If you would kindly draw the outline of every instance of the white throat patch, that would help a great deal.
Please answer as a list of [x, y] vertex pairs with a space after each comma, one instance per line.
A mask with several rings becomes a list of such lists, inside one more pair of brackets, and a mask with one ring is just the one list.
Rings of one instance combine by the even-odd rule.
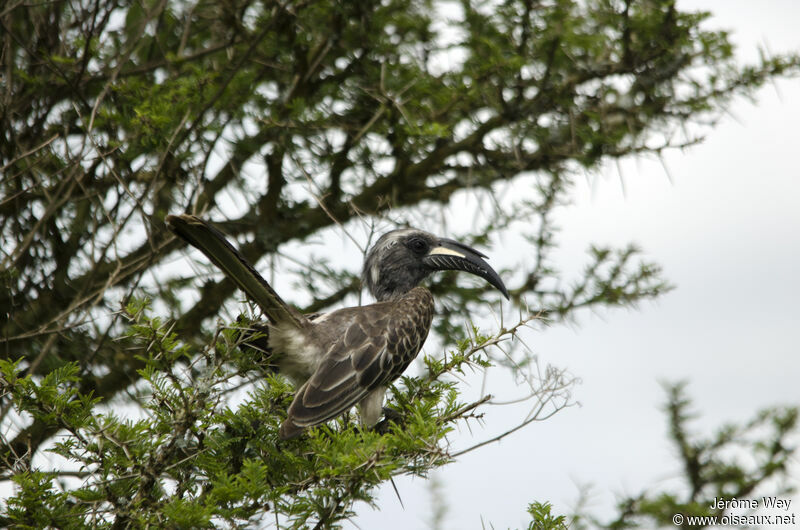
[[380, 271], [377, 262], [372, 264], [370, 271], [371, 278], [373, 286], [374, 285], [378, 285], [380, 277]]

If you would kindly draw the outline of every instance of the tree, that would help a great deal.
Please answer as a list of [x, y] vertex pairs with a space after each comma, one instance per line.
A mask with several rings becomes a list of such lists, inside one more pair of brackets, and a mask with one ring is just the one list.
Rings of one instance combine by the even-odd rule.
[[[582, 276], [565, 278], [548, 258], [558, 239], [551, 213], [568, 200], [572, 178], [610, 159], [654, 154], [698, 142], [686, 125], [712, 125], [732, 97], [748, 94], [771, 78], [798, 73], [798, 56], [767, 57], [757, 65], [738, 67], [726, 34], [699, 27], [708, 14], [680, 12], [671, 1], [570, 1], [442, 4], [409, 0], [377, 2], [184, 2], [160, 0], [136, 3], [92, 2], [8, 3], [0, 12], [3, 34], [0, 236], [0, 327], [3, 344], [2, 477], [18, 484], [5, 516], [19, 524], [239, 524], [273, 511], [296, 525], [328, 526], [348, 516], [355, 500], [369, 500], [372, 486], [398, 473], [423, 473], [450, 460], [446, 436], [453, 423], [480, 416], [485, 397], [463, 402], [451, 374], [470, 367], [514, 370], [527, 378], [539, 420], [569, 403], [569, 379], [553, 368], [536, 380], [532, 357], [522, 348], [497, 348], [535, 316], [559, 323], [581, 309], [626, 305], [662, 294], [668, 287], [657, 265], [639, 260], [637, 248], [590, 248]], [[488, 245], [498, 233], [522, 233], [526, 259], [506, 271], [520, 320], [483, 333], [465, 325], [461, 315], [484, 312], [493, 294], [445, 275], [431, 286], [439, 301], [436, 334], [443, 348], [425, 359], [420, 377], [405, 377], [392, 398], [406, 420], [384, 434], [354, 431], [346, 418], [286, 446], [274, 445], [275, 430], [292, 389], [266, 372], [259, 352], [238, 347], [251, 315], [236, 323], [237, 299], [231, 282], [175, 269], [184, 247], [163, 228], [165, 215], [188, 210], [217, 220], [251, 262], [274, 271], [279, 291], [306, 312], [357, 302], [358, 270], [311, 244], [347, 232], [363, 252], [375, 230], [403, 223], [432, 227], [441, 223], [443, 207], [470, 200], [480, 212], [470, 230], [455, 230], [470, 243]], [[36, 460], [48, 446], [69, 461], [62, 468], [41, 470]], [[235, 308], [220, 325], [212, 324], [225, 307]]]
[[753, 514], [754, 510], [739, 510], [740, 506], [717, 502], [735, 500], [749, 501], [766, 496], [786, 498], [796, 492], [796, 485], [789, 480], [789, 466], [796, 449], [793, 439], [797, 429], [798, 407], [776, 407], [759, 411], [752, 420], [743, 425], [723, 425], [707, 438], [692, 433], [689, 421], [695, 418], [686, 390], [686, 383], [666, 385], [667, 399], [665, 410], [670, 432], [670, 441], [676, 449], [681, 469], [678, 475], [681, 480], [674, 489], [666, 488], [623, 497], [617, 506], [618, 514], [613, 520], [605, 522], [586, 514], [579, 514], [574, 518], [575, 528], [593, 527], [618, 530], [629, 528], [702, 528], [718, 526], [769, 526], [779, 524], [794, 524], [794, 516], [790, 514]]

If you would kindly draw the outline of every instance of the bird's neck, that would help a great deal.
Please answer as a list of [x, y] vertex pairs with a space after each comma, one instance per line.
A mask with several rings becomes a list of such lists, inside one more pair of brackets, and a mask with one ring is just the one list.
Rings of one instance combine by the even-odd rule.
[[394, 301], [402, 299], [414, 292], [419, 291], [426, 291], [428, 290], [421, 286], [411, 286], [413, 287], [408, 287], [393, 289], [382, 289], [375, 293], [373, 295], [377, 301], [381, 302], [390, 301]]

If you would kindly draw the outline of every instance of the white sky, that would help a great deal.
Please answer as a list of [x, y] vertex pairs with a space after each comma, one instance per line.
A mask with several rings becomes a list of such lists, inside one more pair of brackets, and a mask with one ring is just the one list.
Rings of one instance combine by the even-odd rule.
[[[757, 101], [737, 100], [724, 120], [702, 145], [666, 156], [671, 182], [659, 162], [633, 162], [622, 165], [623, 187], [615, 165], [593, 182], [583, 181], [575, 188], [574, 205], [562, 211], [560, 268], [576, 267], [590, 242], [620, 246], [636, 241], [650, 259], [659, 263], [676, 290], [637, 309], [583, 315], [577, 327], [558, 326], [526, 337], [546, 361], [567, 368], [582, 380], [575, 397], [581, 404], [492, 446], [474, 452], [438, 472], [449, 509], [445, 529], [526, 527], [525, 507], [533, 500], [553, 502], [555, 513], [567, 513], [575, 506], [581, 486], [592, 485], [588, 506], [595, 514], [610, 516], [619, 495], [675, 486], [680, 464], [666, 437], [667, 422], [660, 409], [666, 398], [659, 381], [689, 380], [688, 392], [700, 417], [692, 427], [706, 436], [725, 422], [742, 422], [766, 406], [800, 402], [799, 310], [800, 270], [800, 133], [800, 80], [779, 81], [757, 92]], [[706, 27], [730, 29], [741, 60], [756, 60], [758, 45], [775, 53], [800, 48], [800, 2], [788, 0], [772, 2], [691, 0], [679, 1], [679, 9], [712, 10], [715, 14]], [[379, 512], [362, 505], [354, 522], [361, 528], [426, 528], [431, 514], [429, 482], [409, 479], [396, 481], [406, 507], [402, 509], [390, 486], [382, 489]], [[471, 439], [465, 432], [462, 447], [497, 433], [526, 412], [509, 410], [489, 415], [485, 428]], [[800, 519], [800, 498], [791, 509]]]

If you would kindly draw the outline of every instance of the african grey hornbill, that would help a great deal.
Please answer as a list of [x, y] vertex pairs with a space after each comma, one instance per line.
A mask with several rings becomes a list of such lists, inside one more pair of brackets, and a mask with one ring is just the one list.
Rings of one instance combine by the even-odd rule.
[[346, 308], [307, 317], [285, 303], [264, 279], [226, 239], [222, 233], [199, 218], [189, 215], [169, 215], [166, 222], [173, 232], [202, 252], [259, 305], [269, 321], [267, 342], [278, 370], [299, 385], [279, 433], [281, 439], [298, 436], [306, 428], [332, 419], [355, 405], [359, 405], [363, 424], [372, 425], [380, 418], [386, 387], [403, 372], [420, 351], [430, 329], [434, 305], [431, 292], [417, 285], [430, 273], [440, 270], [461, 270], [483, 277], [508, 299], [508, 293], [498, 274], [483, 260], [486, 256], [468, 246], [415, 229], [392, 230], [380, 237], [368, 254], [364, 264], [362, 281], [378, 302], [370, 305]]

